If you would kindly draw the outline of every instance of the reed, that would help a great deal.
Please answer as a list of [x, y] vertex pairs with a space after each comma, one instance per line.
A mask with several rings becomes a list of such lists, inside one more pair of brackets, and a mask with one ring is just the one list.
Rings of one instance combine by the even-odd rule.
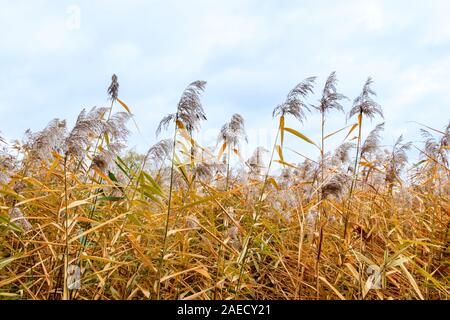
[[[437, 300], [449, 298], [448, 263], [450, 213], [450, 175], [449, 170], [450, 122], [437, 129], [414, 123], [424, 139], [413, 144], [401, 136], [391, 142], [383, 139], [384, 122], [371, 126], [369, 121], [384, 114], [375, 99], [372, 78], [367, 80], [359, 96], [347, 107], [345, 95], [337, 91], [337, 77], [334, 71], [326, 80], [318, 102], [310, 104], [316, 79], [312, 77], [300, 82], [272, 112], [277, 128], [271, 150], [259, 146], [247, 160], [242, 159], [242, 145], [247, 139], [243, 115], [235, 114], [221, 128], [217, 146], [202, 146], [194, 139], [206, 117], [201, 97], [207, 82], [195, 80], [183, 91], [174, 113], [164, 117], [156, 128], [157, 134], [173, 125], [170, 139], [163, 138], [141, 154], [127, 148], [128, 121], [133, 118], [131, 110], [119, 97], [117, 76], [113, 76], [108, 91], [108, 107], [97, 107], [81, 111], [73, 126], [68, 128], [65, 120], [55, 118], [39, 132], [27, 131], [22, 140], [10, 141], [2, 135], [0, 139], [0, 299], [105, 299], [368, 299], [372, 300], [405, 299]], [[318, 142], [304, 134], [301, 128], [310, 112], [318, 112]], [[348, 109], [348, 117], [342, 117], [342, 128], [328, 134], [330, 112]], [[307, 157], [301, 150], [304, 145], [312, 146], [314, 154]], [[419, 153], [420, 161], [411, 162], [411, 150]], [[338, 147], [331, 151], [332, 140]]]

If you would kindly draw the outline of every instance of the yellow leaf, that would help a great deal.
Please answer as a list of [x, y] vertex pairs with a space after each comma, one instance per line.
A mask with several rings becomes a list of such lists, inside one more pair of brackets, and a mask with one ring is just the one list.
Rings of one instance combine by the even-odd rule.
[[[75, 201], [71, 203], [67, 206], [67, 209], [69, 209], [86, 204], [87, 204], [91, 203], [87, 200], [79, 200]], [[61, 208], [59, 212], [60, 212], [60, 213], [66, 209], [66, 207], [62, 207], [64, 208]]]
[[288, 166], [295, 169], [300, 170], [302, 169], [298, 167], [288, 163], [281, 160], [274, 160], [274, 162], [276, 162], [286, 166]]
[[284, 162], [284, 160], [281, 146], [279, 145], [277, 145], [276, 148], [281, 161]]
[[115, 99], [122, 105], [122, 106], [127, 112], [131, 114], [130, 108], [122, 101], [118, 98]]
[[349, 263], [345, 263], [345, 265], [350, 271], [352, 275], [358, 282], [359, 284], [360, 280], [360, 277], [358, 273], [354, 267], [354, 266]]
[[3, 259], [0, 260], [0, 269], [1, 269], [9, 264], [15, 260], [16, 260], [22, 257], [22, 254], [20, 254], [15, 256], [14, 256]]
[[59, 160], [61, 160], [57, 157], [55, 157], [54, 161], [53, 161], [51, 166], [48, 171], [46, 175], [46, 179], [48, 179], [52, 173], [59, 163]]
[[373, 170], [377, 171], [378, 172], [383, 172], [381, 171], [375, 167], [372, 163], [363, 161], [361, 161], [360, 164], [362, 166], [370, 168]]
[[292, 134], [309, 143], [314, 145], [318, 148], [320, 149], [316, 143], [315, 143], [310, 139], [301, 133], [291, 128], [284, 128], [284, 130]]
[[137, 284], [136, 285], [141, 291], [145, 296], [148, 300], [150, 298], [150, 294], [149, 290], [145, 289]]
[[346, 129], [347, 128], [349, 127], [347, 126], [343, 128], [336, 131], [325, 136], [324, 139], [325, 140], [330, 137]]
[[400, 266], [403, 272], [406, 276], [408, 280], [413, 287], [415, 291], [421, 300], [424, 300], [424, 298], [416, 282], [411, 274], [404, 265], [405, 264], [400, 264]]
[[188, 273], [194, 271], [196, 271], [200, 269], [204, 269], [204, 266], [199, 266], [195, 267], [178, 272], [164, 277], [160, 279], [160, 283], [162, 283], [174, 277], [178, 276], [182, 274]]
[[281, 146], [283, 146], [284, 140], [284, 132], [285, 120], [284, 116], [281, 116], [280, 118], [280, 122], [281, 138]]
[[48, 195], [43, 195], [45, 196], [41, 196], [28, 199], [22, 201], [15, 204], [16, 207], [18, 207], [24, 204], [35, 201], [36, 200], [42, 199], [48, 197]]
[[128, 212], [121, 214], [112, 219], [108, 220], [93, 227], [83, 232], [72, 238], [68, 241], [69, 244], [84, 236], [93, 232], [105, 226], [120, 219], [128, 214]]
[[178, 128], [183, 130], [184, 128], [185, 130], [185, 127], [183, 123], [179, 120], [176, 120], [176, 124]]
[[199, 229], [197, 228], [183, 228], [179, 229], [176, 229], [168, 231], [167, 235], [168, 237], [180, 232], [190, 231]]
[[143, 263], [155, 272], [157, 272], [157, 270], [154, 266], [150, 259], [147, 256], [144, 249], [141, 247], [138, 241], [132, 234], [128, 234], [127, 236], [128, 238], [131, 242], [133, 247], [139, 254]]
[[276, 181], [271, 177], [269, 177], [268, 179], [267, 177], [267, 182], [271, 184], [278, 190], [280, 189]]
[[226, 142], [225, 144], [224, 142], [219, 152], [218, 156], [218, 160], [220, 161], [223, 154], [227, 146]]
[[198, 273], [211, 280], [212, 279], [206, 267], [203, 267], [199, 269], [194, 270]]
[[358, 124], [353, 124], [350, 130], [344, 140], [345, 141], [358, 126]]
[[344, 296], [332, 285], [324, 278], [321, 276], [318, 277], [318, 278], [325, 283], [328, 287], [332, 289], [337, 296], [342, 300], [346, 300]]
[[110, 178], [106, 175], [98, 168], [95, 166], [94, 165], [93, 169], [100, 177], [106, 181], [107, 181], [111, 182]]
[[128, 265], [128, 264], [123, 262], [111, 260], [109, 259], [97, 256], [84, 255], [84, 254], [80, 256], [81, 261], [82, 260], [90, 260], [97, 261], [105, 263], [109, 263], [123, 265]]
[[108, 146], [110, 143], [109, 136], [107, 132], [106, 131], [104, 135], [105, 139], [105, 140]]

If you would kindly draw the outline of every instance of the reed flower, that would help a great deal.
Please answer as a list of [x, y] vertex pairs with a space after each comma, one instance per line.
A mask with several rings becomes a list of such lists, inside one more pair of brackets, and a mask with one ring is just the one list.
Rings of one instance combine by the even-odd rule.
[[241, 243], [239, 235], [239, 231], [237, 227], [234, 224], [227, 229], [227, 235], [229, 238], [228, 244], [236, 250], [238, 250], [238, 252], [241, 248]]
[[248, 159], [246, 163], [249, 167], [250, 169], [250, 173], [259, 175], [264, 167], [264, 155], [268, 153], [269, 151], [263, 147], [257, 147], [250, 158]]
[[200, 229], [199, 224], [200, 226], [200, 224], [198, 220], [195, 216], [191, 215], [190, 214], [187, 218], [186, 216], [186, 224], [188, 228], [195, 229]]
[[189, 132], [191, 132], [196, 129], [198, 129], [200, 121], [207, 119], [201, 102], [200, 95], [204, 90], [206, 86], [206, 81], [195, 81], [190, 84], [185, 90], [182, 95], [178, 103], [177, 108], [177, 112], [174, 114], [170, 114], [164, 117], [159, 124], [155, 134], [158, 135], [164, 127], [165, 130], [171, 122], [177, 120], [181, 122]]
[[237, 147], [241, 140], [249, 141], [248, 140], [244, 124], [244, 118], [239, 114], [234, 114], [229, 122], [223, 125], [220, 131], [218, 138], [218, 143], [222, 142], [228, 145], [233, 147]]
[[444, 131], [440, 139], [436, 139], [428, 130], [421, 129], [421, 133], [425, 139], [425, 150], [424, 154], [425, 158], [432, 157], [441, 163], [448, 167], [449, 163], [448, 158], [448, 153], [450, 149], [450, 121]]
[[7, 152], [9, 151], [5, 148], [1, 148], [3, 149], [0, 149], [0, 183], [7, 184], [8, 184], [10, 180], [10, 176], [13, 172], [13, 171], [16, 167], [16, 161], [14, 157]]
[[394, 145], [391, 153], [388, 159], [385, 181], [391, 185], [400, 175], [401, 170], [404, 168], [408, 160], [407, 151], [411, 148], [412, 144], [410, 142], [404, 143], [403, 140], [402, 134], [397, 140]]
[[130, 133], [126, 125], [130, 118], [131, 118], [131, 114], [127, 112], [117, 112], [110, 117], [104, 122], [103, 129], [103, 134], [107, 134], [110, 140], [122, 141], [126, 141], [129, 134]]
[[111, 83], [107, 90], [107, 94], [108, 94], [110, 100], [112, 101], [116, 100], [118, 96], [119, 88], [118, 78], [115, 73], [112, 76]]
[[171, 156], [173, 148], [173, 140], [171, 139], [163, 139], [165, 140], [161, 140], [149, 148], [149, 149], [146, 155], [146, 158], [154, 163], [161, 164], [167, 159]]
[[350, 159], [350, 151], [355, 147], [354, 143], [348, 142], [346, 142], [337, 147], [333, 155], [332, 162], [339, 165], [347, 163]]
[[313, 88], [316, 78], [317, 77], [309, 77], [300, 83], [293, 89], [289, 93], [285, 101], [274, 109], [272, 115], [273, 117], [280, 116], [284, 116], [288, 114], [293, 116], [301, 122], [306, 118], [305, 110], [310, 111], [308, 105], [304, 102], [304, 98], [313, 93]]
[[381, 133], [384, 129], [384, 123], [381, 123], [376, 126], [369, 134], [363, 144], [361, 148], [361, 157], [367, 158], [368, 155], [372, 153], [378, 149], [381, 137]]
[[323, 114], [334, 109], [344, 112], [343, 107], [340, 102], [342, 100], [349, 100], [346, 96], [342, 94], [337, 92], [336, 85], [338, 81], [336, 76], [336, 72], [332, 72], [327, 79], [322, 94], [320, 101], [318, 106], [313, 106]]
[[60, 152], [63, 145], [64, 138], [67, 133], [66, 124], [65, 120], [54, 119], [41, 131], [34, 134], [31, 133], [31, 131], [27, 131], [27, 140], [26, 146], [29, 150], [30, 157], [31, 159], [51, 161], [52, 157], [52, 151]]
[[18, 224], [23, 230], [28, 231], [32, 229], [32, 225], [31, 224], [26, 218], [20, 209], [21, 208], [14, 207], [9, 210], [9, 215], [12, 223]]
[[350, 179], [346, 174], [340, 173], [332, 176], [331, 180], [327, 183], [323, 185], [321, 189], [322, 197], [325, 200], [328, 196], [332, 195], [336, 197], [340, 197], [343, 192], [345, 187]]
[[203, 181], [208, 181], [213, 178], [215, 168], [214, 164], [212, 164], [204, 162], [199, 162], [201, 163], [196, 164], [194, 168], [194, 176]]
[[376, 96], [376, 92], [370, 87], [373, 83], [373, 79], [369, 77], [364, 86], [360, 95], [354, 100], [352, 109], [350, 111], [348, 117], [349, 119], [355, 115], [361, 114], [372, 119], [374, 118], [376, 114], [380, 115], [383, 119], [383, 113], [381, 107], [378, 103], [373, 100], [373, 96]]
[[104, 125], [103, 116], [107, 112], [108, 108], [99, 108], [93, 107], [87, 114], [84, 108], [81, 113], [80, 113], [74, 126], [65, 140], [64, 144], [65, 150], [66, 155], [72, 155], [78, 157], [82, 156], [85, 150], [89, 145], [92, 138], [97, 136], [102, 133], [104, 129]]

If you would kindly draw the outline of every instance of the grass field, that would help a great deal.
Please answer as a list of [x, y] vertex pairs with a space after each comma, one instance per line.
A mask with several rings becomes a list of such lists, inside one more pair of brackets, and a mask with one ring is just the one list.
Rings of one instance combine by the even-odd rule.
[[[186, 88], [173, 112], [154, 127], [157, 133], [166, 130], [174, 137], [157, 142], [144, 154], [128, 151], [126, 145], [129, 130], [136, 130], [138, 119], [133, 118], [132, 109], [120, 97], [117, 77], [113, 76], [108, 92], [110, 106], [81, 112], [73, 128], [67, 128], [65, 120], [54, 119], [40, 132], [28, 132], [21, 141], [0, 141], [0, 299], [449, 299], [450, 176], [449, 172], [450, 124], [443, 123], [443, 129], [418, 125], [424, 144], [414, 145], [399, 137], [394, 146], [382, 147], [383, 113], [377, 102], [371, 78], [364, 84], [360, 95], [351, 101], [338, 92], [336, 74], [332, 73], [324, 84], [310, 77], [299, 83], [273, 111], [274, 122], [279, 123], [273, 147], [269, 150], [257, 148], [250, 159], [242, 159], [240, 151], [246, 140], [244, 118], [237, 113], [221, 128], [216, 149], [198, 144], [194, 138], [207, 116], [200, 100], [207, 82], [195, 81]], [[308, 158], [295, 149], [297, 159], [293, 162], [284, 157], [288, 137], [316, 149], [316, 158]], [[301, 132], [310, 112], [321, 115], [320, 141], [313, 141]], [[326, 119], [342, 117], [343, 129], [329, 133]], [[321, 93], [322, 99], [313, 107], [308, 100], [313, 91]], [[412, 150], [420, 152], [421, 162], [411, 163], [407, 157]], [[329, 150], [326, 145], [332, 140], [342, 143], [334, 150]]]

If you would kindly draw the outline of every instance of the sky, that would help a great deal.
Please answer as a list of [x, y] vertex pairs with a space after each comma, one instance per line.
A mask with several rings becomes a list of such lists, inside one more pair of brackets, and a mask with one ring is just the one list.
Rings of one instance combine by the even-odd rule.
[[[143, 153], [156, 140], [155, 131], [160, 119], [168, 113], [173, 113], [183, 90], [191, 81], [204, 80], [208, 82], [203, 101], [208, 120], [195, 138], [204, 145], [215, 145], [218, 129], [237, 112], [245, 118], [250, 143], [242, 145], [242, 157], [248, 157], [256, 146], [271, 147], [277, 124], [272, 118], [272, 111], [295, 85], [309, 76], [317, 76], [316, 94], [309, 98], [307, 103], [316, 104], [326, 78], [334, 70], [339, 80], [338, 90], [353, 100], [359, 93], [368, 76], [373, 77], [378, 102], [383, 108], [386, 126], [383, 143], [389, 147], [401, 133], [408, 140], [420, 143], [419, 126], [416, 121], [437, 129], [443, 128], [449, 121], [450, 81], [450, 0], [386, 0], [326, 0], [304, 1], [300, 0], [154, 1], [133, 0], [45, 1], [0, 1], [0, 130], [7, 139], [20, 139], [26, 130], [38, 131], [54, 118], [66, 119], [71, 126], [81, 109], [108, 105], [106, 91], [113, 73], [118, 75], [120, 86], [119, 97], [131, 108], [140, 129], [139, 133], [130, 121], [131, 136], [128, 144]], [[288, 118], [286, 124], [318, 142], [320, 135], [320, 120], [317, 112], [311, 112], [304, 124]], [[334, 111], [328, 116], [326, 131], [331, 132], [346, 126], [346, 115]], [[290, 138], [285, 141], [292, 148], [311, 157], [318, 157], [317, 150], [304, 142]], [[343, 141], [345, 133], [332, 137], [327, 144], [329, 151]], [[363, 132], [367, 133], [383, 119], [365, 122]], [[351, 107], [351, 100], [344, 104], [347, 112]]]

